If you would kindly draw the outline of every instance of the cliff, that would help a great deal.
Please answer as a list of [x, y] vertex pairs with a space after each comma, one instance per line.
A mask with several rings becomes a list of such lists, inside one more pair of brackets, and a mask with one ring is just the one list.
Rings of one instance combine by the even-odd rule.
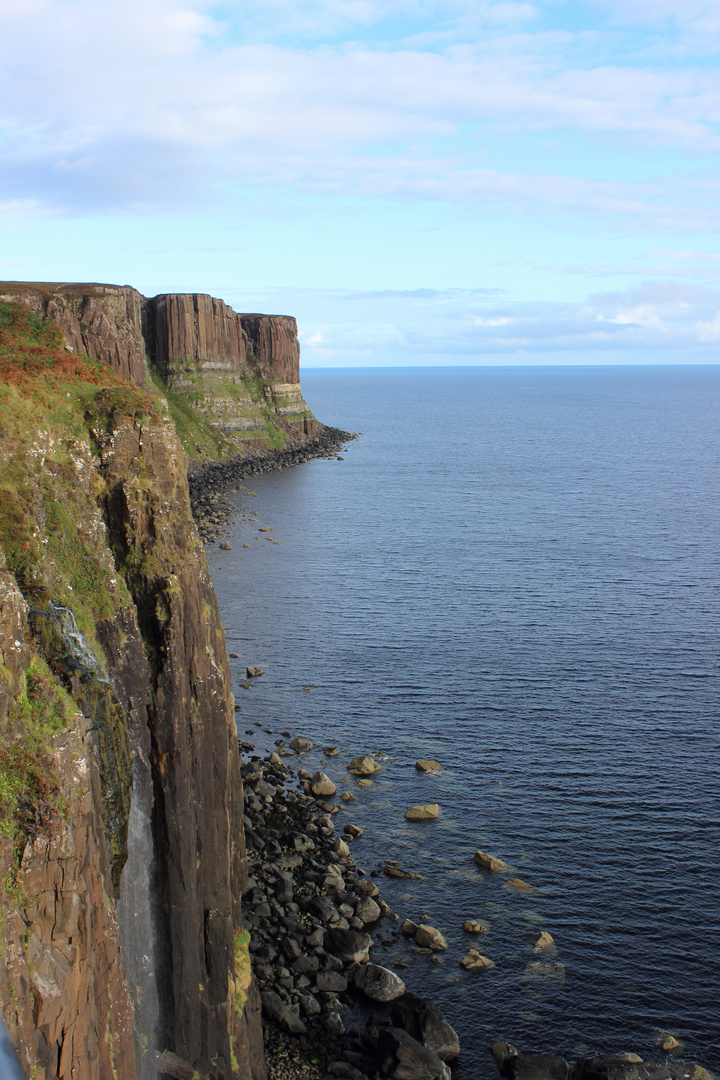
[[20, 303], [0, 303], [0, 908], [5, 954], [0, 976], [1, 1011], [28, 1075], [78, 1080], [131, 1080], [161, 1076], [262, 1080], [264, 1073], [257, 995], [251, 980], [240, 903], [245, 868], [240, 767], [227, 655], [215, 597], [189, 503], [186, 459], [165, 401], [147, 377], [142, 322], [148, 303], [129, 288], [3, 286]]
[[302, 396], [299, 375], [300, 350], [295, 319], [286, 316], [237, 313], [222, 301], [203, 294], [162, 294], [149, 299], [130, 286], [83, 284], [0, 282], [0, 301], [24, 304], [43, 320], [56, 324], [63, 332], [67, 347], [75, 353], [99, 360], [136, 385], [147, 386], [151, 379], [167, 399], [183, 446], [191, 460], [213, 460], [267, 449], [273, 451], [318, 436], [324, 427], [314, 418]]

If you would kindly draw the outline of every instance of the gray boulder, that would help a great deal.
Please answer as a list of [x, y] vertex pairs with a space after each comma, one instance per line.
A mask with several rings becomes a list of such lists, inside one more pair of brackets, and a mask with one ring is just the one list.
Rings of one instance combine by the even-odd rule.
[[377, 1050], [381, 1061], [381, 1072], [395, 1080], [450, 1080], [451, 1075], [449, 1067], [431, 1050], [423, 1046], [406, 1031], [398, 1028], [381, 1028], [378, 1034]]
[[369, 950], [372, 944], [372, 938], [367, 934], [353, 930], [331, 927], [325, 932], [325, 949], [345, 963], [365, 963], [369, 957]]
[[366, 963], [358, 966], [354, 971], [353, 980], [355, 987], [372, 1000], [379, 1002], [388, 1002], [393, 1001], [405, 994], [405, 985], [401, 978], [389, 969], [372, 963]]
[[435, 1053], [441, 1060], [446, 1061], [456, 1058], [460, 1052], [460, 1047], [458, 1035], [447, 1021], [439, 1007], [430, 1001], [418, 995], [408, 992], [392, 1003], [390, 1013], [393, 1025], [406, 1031], [417, 1041]]
[[287, 1031], [292, 1034], [302, 1034], [306, 1032], [306, 1027], [300, 1018], [298, 1006], [289, 1006], [273, 991], [261, 992], [262, 1009], [265, 1015], [276, 1022]]

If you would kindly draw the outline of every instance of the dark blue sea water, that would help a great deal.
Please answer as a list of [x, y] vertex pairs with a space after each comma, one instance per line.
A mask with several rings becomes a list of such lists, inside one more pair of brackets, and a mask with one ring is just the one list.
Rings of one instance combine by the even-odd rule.
[[[374, 948], [376, 962], [399, 961], [408, 987], [436, 998], [462, 1036], [462, 1065], [471, 1077], [494, 1076], [487, 1044], [506, 1037], [522, 1049], [578, 1054], [630, 1050], [658, 1059], [657, 1033], [671, 1031], [684, 1042], [684, 1058], [720, 1067], [720, 802], [718, 665], [720, 554], [720, 367], [307, 370], [302, 387], [316, 416], [362, 435], [341, 461], [320, 461], [251, 481], [257, 497], [237, 495], [238, 505], [259, 512], [258, 523], [237, 520], [231, 552], [208, 550], [235, 667], [241, 731], [252, 729], [260, 747], [287, 730], [319, 744], [302, 764], [313, 769], [330, 743], [343, 751], [323, 768], [339, 782], [350, 754], [383, 750], [389, 755], [373, 787], [354, 790], [358, 800], [338, 816], [366, 829], [353, 854], [368, 871], [385, 856], [423, 874], [423, 881], [380, 881], [384, 897], [398, 914], [439, 926], [450, 943], [440, 966], [400, 945]], [[553, 933], [565, 981], [530, 976], [532, 935], [541, 927]], [[477, 847], [499, 856], [535, 890], [521, 893], [472, 865]], [[498, 965], [488, 974], [466, 973], [457, 962], [472, 944]], [[403, 812], [417, 802], [439, 802], [439, 821], [410, 826]], [[490, 933], [473, 940], [460, 929], [467, 916], [488, 920]], [[448, 769], [441, 777], [419, 776], [413, 762], [435, 757]], [[267, 670], [247, 691], [239, 685], [246, 661]]]

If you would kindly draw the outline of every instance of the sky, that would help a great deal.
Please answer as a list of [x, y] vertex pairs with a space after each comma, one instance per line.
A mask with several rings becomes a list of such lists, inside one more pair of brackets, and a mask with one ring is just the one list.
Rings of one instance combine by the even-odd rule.
[[254, 0], [220, 3], [197, 0], [0, 0], [0, 280], [99, 281], [133, 285], [146, 295], [174, 291], [211, 293], [239, 310], [285, 313], [298, 318], [304, 366], [456, 364], [718, 363], [720, 345], [720, 0]]

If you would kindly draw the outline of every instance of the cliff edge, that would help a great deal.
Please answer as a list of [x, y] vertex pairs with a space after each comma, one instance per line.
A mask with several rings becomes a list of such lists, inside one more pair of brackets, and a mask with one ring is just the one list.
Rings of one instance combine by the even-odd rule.
[[264, 1080], [258, 1000], [252, 979], [240, 904], [245, 868], [240, 766], [228, 661], [214, 591], [189, 505], [187, 461], [165, 398], [149, 377], [143, 332], [148, 302], [126, 286], [3, 286], [0, 314], [0, 896], [5, 961], [0, 967], [2, 1014], [28, 1075], [77, 1080], [131, 1080], [161, 1076]]

